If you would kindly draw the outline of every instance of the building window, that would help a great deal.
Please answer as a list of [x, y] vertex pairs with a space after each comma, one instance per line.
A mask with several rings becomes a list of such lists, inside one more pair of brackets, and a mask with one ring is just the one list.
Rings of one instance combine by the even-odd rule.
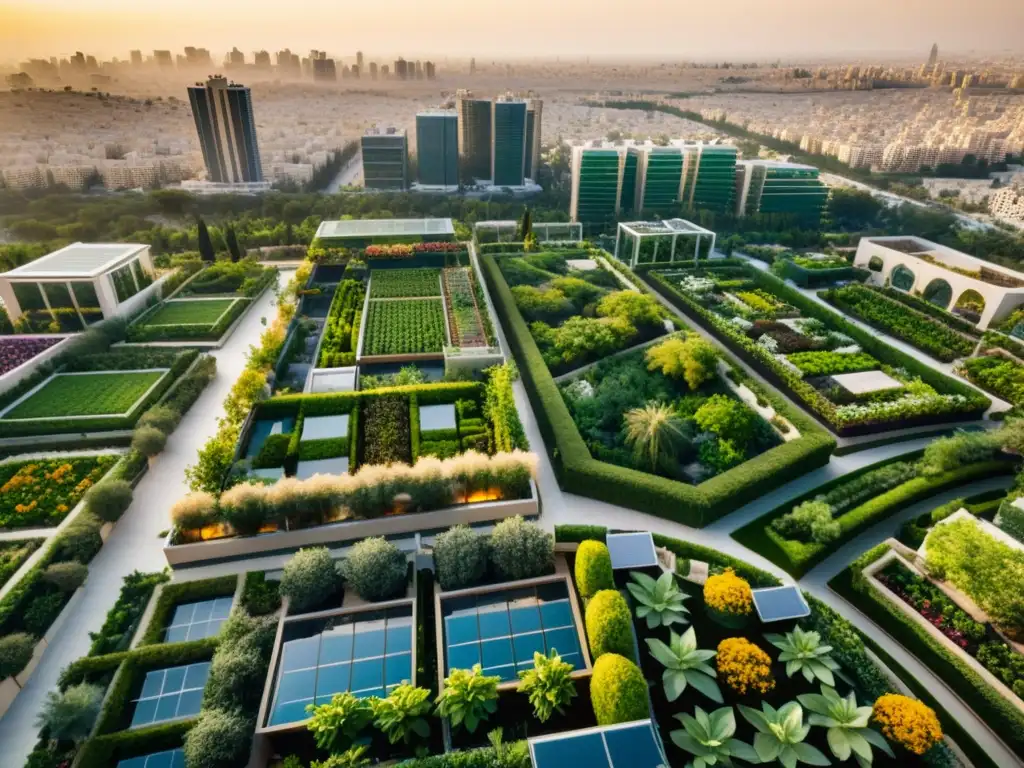
[[22, 312], [45, 309], [46, 307], [39, 284], [32, 282], [12, 282], [11, 285], [20, 308]]
[[113, 283], [119, 304], [126, 301], [138, 292], [138, 288], [134, 279], [130, 265], [125, 265], [110, 273], [110, 277]]

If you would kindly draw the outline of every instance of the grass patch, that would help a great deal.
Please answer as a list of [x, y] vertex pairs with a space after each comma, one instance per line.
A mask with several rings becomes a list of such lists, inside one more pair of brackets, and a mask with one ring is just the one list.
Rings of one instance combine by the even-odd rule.
[[840, 538], [829, 544], [823, 544], [785, 539], [771, 528], [772, 522], [790, 511], [801, 502], [811, 499], [881, 465], [908, 458], [904, 456], [866, 467], [785, 503], [732, 533], [732, 537], [745, 546], [760, 554], [796, 577], [802, 576], [865, 529], [891, 516], [909, 505], [948, 489], [979, 478], [1013, 473], [1015, 464], [1004, 460], [993, 460], [961, 467], [939, 476], [931, 478], [917, 477], [850, 509], [836, 518], [842, 528]]
[[42, 388], [3, 416], [1, 420], [102, 415], [118, 415], [128, 412], [143, 395], [164, 375], [165, 371], [147, 371], [143, 372], [126, 372], [92, 373], [85, 375], [61, 375], [51, 378]]
[[192, 325], [213, 325], [231, 306], [235, 299], [210, 299], [209, 300], [173, 301], [165, 303], [144, 319], [142, 325], [151, 326], [187, 324]]

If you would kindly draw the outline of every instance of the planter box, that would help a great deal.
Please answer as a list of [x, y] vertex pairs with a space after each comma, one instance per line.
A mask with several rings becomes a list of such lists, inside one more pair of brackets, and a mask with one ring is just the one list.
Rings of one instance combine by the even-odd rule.
[[427, 530], [445, 529], [455, 525], [493, 522], [517, 515], [534, 518], [540, 514], [539, 495], [535, 484], [531, 479], [531, 495], [526, 499], [465, 504], [428, 512], [402, 514], [362, 520], [352, 520], [292, 531], [281, 531], [253, 536], [228, 538], [184, 544], [172, 544], [173, 530], [164, 545], [164, 554], [171, 568], [190, 566], [211, 561], [246, 558], [261, 555], [297, 550], [302, 547], [317, 545], [324, 546], [338, 545], [372, 536], [391, 536]]

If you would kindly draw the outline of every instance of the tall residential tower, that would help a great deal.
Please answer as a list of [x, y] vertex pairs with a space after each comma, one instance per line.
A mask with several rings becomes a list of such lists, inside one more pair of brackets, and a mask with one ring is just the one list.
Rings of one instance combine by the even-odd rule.
[[222, 183], [261, 182], [263, 177], [250, 92], [248, 87], [230, 82], [222, 76], [212, 76], [205, 85], [199, 84], [187, 88], [209, 181]]
[[459, 153], [463, 178], [469, 181], [476, 179], [489, 179], [491, 174], [492, 109], [490, 100], [474, 98], [472, 92], [459, 90], [456, 97], [456, 105], [459, 134]]
[[453, 110], [431, 110], [418, 113], [416, 117], [416, 138], [417, 180], [420, 185], [435, 187], [457, 188], [459, 183], [458, 168], [459, 153], [457, 113]]
[[393, 127], [386, 128], [371, 128], [361, 137], [361, 144], [364, 186], [369, 189], [392, 190], [407, 190], [409, 185], [408, 172], [408, 142], [406, 132]]

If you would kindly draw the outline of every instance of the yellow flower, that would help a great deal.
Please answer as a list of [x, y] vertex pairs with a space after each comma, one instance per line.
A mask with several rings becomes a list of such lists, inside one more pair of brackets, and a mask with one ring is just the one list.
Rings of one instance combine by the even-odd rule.
[[873, 716], [885, 737], [917, 755], [923, 755], [942, 738], [941, 726], [934, 711], [919, 700], [896, 694], [886, 694], [877, 699], [873, 708]]
[[711, 608], [720, 612], [738, 615], [746, 615], [751, 613], [753, 607], [751, 590], [748, 582], [735, 574], [732, 568], [728, 568], [722, 574], [710, 576], [704, 586], [704, 595], [705, 603]]
[[716, 665], [719, 679], [741, 696], [751, 690], [765, 695], [774, 688], [775, 683], [770, 667], [771, 659], [764, 651], [744, 638], [737, 637], [724, 639], [717, 647]]

